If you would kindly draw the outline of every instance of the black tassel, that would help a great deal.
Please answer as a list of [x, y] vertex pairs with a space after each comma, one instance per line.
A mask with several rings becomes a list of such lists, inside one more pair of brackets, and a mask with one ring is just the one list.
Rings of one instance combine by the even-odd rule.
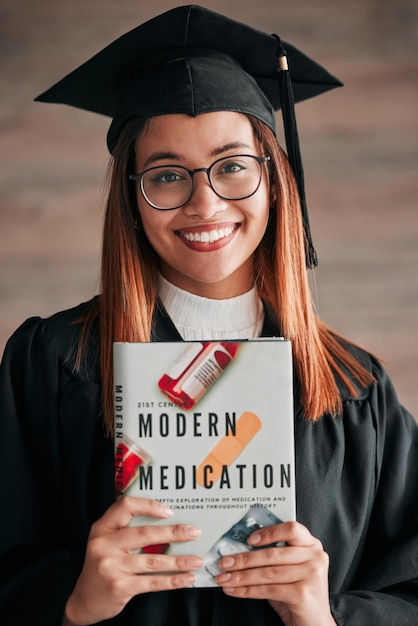
[[279, 37], [274, 35], [278, 41], [278, 59], [279, 63], [278, 72], [281, 100], [281, 105], [288, 158], [294, 174], [296, 181], [300, 199], [303, 223], [305, 235], [305, 250], [307, 267], [311, 269], [315, 268], [318, 264], [317, 255], [313, 245], [309, 221], [305, 192], [304, 175], [299, 142], [294, 104], [294, 99], [289, 68], [288, 67], [286, 52]]

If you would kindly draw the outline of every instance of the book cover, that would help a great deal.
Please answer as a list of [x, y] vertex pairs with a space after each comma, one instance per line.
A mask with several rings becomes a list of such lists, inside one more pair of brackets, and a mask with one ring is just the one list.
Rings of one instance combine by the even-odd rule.
[[115, 488], [117, 496], [128, 495], [157, 499], [168, 505], [175, 514], [168, 520], [135, 517], [133, 524], [192, 524], [203, 529], [200, 538], [192, 542], [146, 547], [145, 551], [201, 554], [205, 564], [196, 574], [196, 587], [215, 586], [214, 577], [219, 571], [216, 563], [222, 555], [250, 550], [245, 540], [249, 534], [264, 526], [295, 519], [293, 383], [291, 343], [278, 337], [248, 341], [204, 342], [114, 343], [115, 427]]

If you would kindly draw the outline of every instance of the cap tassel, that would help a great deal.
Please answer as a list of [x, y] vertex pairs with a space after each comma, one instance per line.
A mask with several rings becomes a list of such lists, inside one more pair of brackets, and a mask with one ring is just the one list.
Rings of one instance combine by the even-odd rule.
[[304, 175], [299, 142], [294, 105], [294, 98], [286, 52], [279, 37], [275, 35], [279, 43], [278, 50], [278, 58], [279, 64], [278, 71], [281, 100], [281, 105], [287, 151], [289, 161], [295, 176], [300, 199], [303, 223], [305, 235], [305, 242], [306, 264], [309, 269], [315, 268], [318, 264], [317, 255], [313, 245], [309, 221], [305, 192]]

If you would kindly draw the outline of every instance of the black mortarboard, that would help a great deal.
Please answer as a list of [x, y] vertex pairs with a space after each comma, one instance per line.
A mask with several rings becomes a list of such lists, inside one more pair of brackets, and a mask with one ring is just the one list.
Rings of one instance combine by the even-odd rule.
[[119, 133], [129, 118], [136, 116], [148, 118], [171, 113], [184, 113], [195, 116], [201, 113], [224, 110], [237, 111], [253, 115], [275, 131], [275, 110], [282, 108], [288, 157], [296, 177], [301, 199], [307, 246], [307, 263], [310, 268], [316, 265], [316, 254], [312, 245], [305, 199], [303, 173], [293, 106], [293, 102], [308, 99], [342, 84], [321, 66], [275, 35], [270, 35], [202, 7], [196, 6], [182, 6], [161, 14], [125, 34], [35, 99], [39, 101], [66, 104], [113, 117], [107, 139], [108, 147], [111, 153]]

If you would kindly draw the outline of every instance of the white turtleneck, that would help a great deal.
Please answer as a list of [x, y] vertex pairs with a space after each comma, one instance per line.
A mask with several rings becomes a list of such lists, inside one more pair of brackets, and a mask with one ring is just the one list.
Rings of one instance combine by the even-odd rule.
[[198, 296], [181, 289], [169, 282], [160, 275], [159, 282], [159, 297], [182, 338], [187, 341], [195, 340], [250, 339], [260, 336], [264, 319], [264, 312], [262, 303], [255, 287], [246, 293], [232, 298], [219, 300]]

